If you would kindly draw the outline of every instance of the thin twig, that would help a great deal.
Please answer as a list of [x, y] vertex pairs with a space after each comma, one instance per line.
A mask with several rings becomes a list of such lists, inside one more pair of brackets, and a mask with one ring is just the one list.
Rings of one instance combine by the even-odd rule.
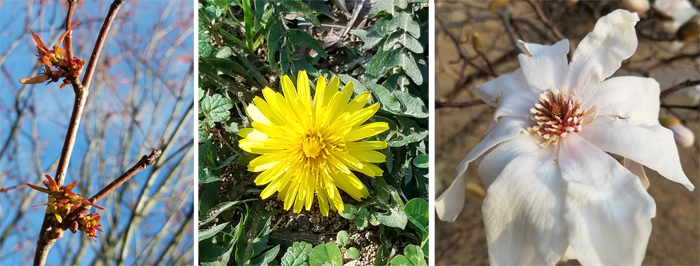
[[684, 82], [675, 85], [665, 90], [660, 93], [660, 98], [664, 98], [677, 91], [684, 88], [700, 85], [700, 80], [689, 80], [689, 79]]
[[[76, 7], [76, 0], [67, 0], [69, 6], [67, 15], [66, 19], [66, 23], [65, 27], [66, 31], [69, 31], [72, 25], [72, 19], [75, 7]], [[69, 60], [73, 58], [72, 37], [72, 31], [70, 31], [66, 36], [64, 40], [64, 46], [66, 49], [67, 53], [67, 57]]]
[[463, 102], [440, 101], [435, 101], [435, 107], [436, 109], [441, 108], [453, 107], [454, 108], [462, 108], [485, 104], [484, 100], [479, 99], [475, 100]]
[[672, 108], [681, 109], [698, 110], [699, 108], [700, 107], [696, 105], [692, 106], [674, 105], [669, 105], [663, 104], [659, 106], [663, 108]]
[[99, 34], [97, 40], [93, 49], [91, 57], [89, 62], [82, 82], [86, 88], [89, 88], [90, 83], [91, 79], [96, 67], [97, 62], [111, 25], [115, 18], [118, 10], [124, 2], [126, 0], [115, 0], [111, 5]]
[[0, 189], [0, 193], [5, 193], [9, 191], [14, 189], [18, 189], [22, 188], [26, 186], [25, 184], [20, 184], [12, 187], [4, 188]]

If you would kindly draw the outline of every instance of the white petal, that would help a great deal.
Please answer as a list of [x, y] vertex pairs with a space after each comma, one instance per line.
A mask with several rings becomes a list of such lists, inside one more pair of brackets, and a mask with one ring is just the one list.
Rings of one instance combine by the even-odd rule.
[[623, 162], [623, 166], [627, 169], [632, 173], [638, 177], [642, 185], [645, 189], [649, 189], [648, 188], [650, 184], [648, 179], [645, 173], [643, 165], [629, 159], [625, 158], [624, 158]]
[[494, 119], [497, 120], [502, 117], [509, 117], [524, 118], [528, 115], [531, 115], [530, 110], [538, 101], [538, 97], [534, 94], [530, 92], [516, 92], [510, 94], [504, 95], [499, 102], [498, 107], [494, 115]]
[[495, 79], [478, 85], [476, 85], [477, 92], [481, 99], [489, 105], [496, 107], [501, 97], [511, 93], [525, 91], [531, 91], [521, 69], [518, 69], [513, 72], [508, 74], [502, 75]]
[[568, 245], [563, 214], [563, 206], [565, 201], [566, 185], [561, 178], [559, 168], [554, 160], [556, 156], [556, 149], [544, 149], [537, 152], [518, 156], [509, 163], [489, 189], [482, 208], [488, 245], [489, 258], [492, 265], [554, 265], [561, 259]]
[[544, 148], [538, 145], [543, 142], [542, 137], [523, 134], [521, 134], [510, 140], [506, 141], [495, 147], [487, 154], [483, 156], [481, 161], [478, 166], [478, 173], [481, 178], [486, 189], [493, 183], [507, 165], [515, 158], [519, 156], [537, 151], [541, 149], [553, 149], [555, 145], [550, 145]]
[[588, 34], [579, 44], [575, 51], [569, 69], [567, 88], [574, 89], [579, 92], [584, 101], [595, 94], [599, 82], [611, 76], [616, 70], [620, 68], [622, 61], [630, 57], [635, 51], [637, 47], [637, 38], [634, 26], [639, 19], [636, 13], [631, 13], [625, 10], [618, 9], [603, 17], [597, 21], [593, 31]]
[[643, 125], [654, 125], [658, 124], [659, 103], [659, 95], [660, 91], [658, 82], [651, 78], [647, 78], [626, 76], [624, 77], [616, 77], [603, 81], [595, 94], [583, 105], [588, 109], [594, 105], [597, 106], [598, 115], [602, 116], [607, 115], [619, 117], [628, 118], [636, 123]]
[[640, 265], [643, 259], [651, 230], [651, 220], [655, 215], [655, 203], [639, 182], [637, 177], [631, 173], [610, 156], [576, 134], [571, 134], [560, 144], [559, 161], [562, 177], [568, 184], [564, 218], [568, 225], [567, 229], [568, 239], [582, 265]]
[[456, 178], [450, 186], [435, 202], [436, 213], [441, 220], [450, 222], [455, 220], [462, 210], [465, 198], [465, 188], [466, 182], [463, 177], [463, 174], [467, 169], [468, 164], [487, 151], [500, 143], [518, 136], [521, 132], [526, 131], [526, 126], [528, 125], [528, 121], [524, 119], [512, 118], [503, 118], [498, 122], [476, 146], [475, 148], [471, 150], [458, 166]]
[[619, 119], [609, 120], [603, 117], [599, 117], [590, 124], [586, 125], [578, 134], [597, 147], [607, 152], [614, 153], [642, 164], [657, 172], [668, 179], [681, 184], [692, 191], [694, 186], [685, 175], [682, 169], [676, 145], [671, 131], [659, 125], [649, 126], [644, 126], [636, 125], [628, 119]]
[[562, 86], [567, 75], [568, 63], [567, 54], [569, 51], [569, 44], [568, 40], [564, 39], [551, 46], [546, 46], [537, 44], [523, 43], [530, 53], [530, 55], [522, 54], [518, 56], [521, 66], [524, 75], [533, 92], [538, 95], [543, 91], [549, 88], [558, 88]]

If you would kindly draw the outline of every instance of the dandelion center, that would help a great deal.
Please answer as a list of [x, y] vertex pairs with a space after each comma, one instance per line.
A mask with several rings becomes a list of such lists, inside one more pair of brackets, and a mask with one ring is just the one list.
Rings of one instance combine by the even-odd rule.
[[575, 90], [569, 92], [555, 88], [550, 88], [540, 95], [539, 100], [535, 105], [535, 107], [530, 109], [530, 113], [535, 116], [527, 115], [527, 119], [536, 122], [536, 126], [526, 128], [528, 132], [535, 133], [545, 139], [539, 146], [545, 147], [550, 144], [556, 145], [560, 139], [565, 137], [571, 133], [580, 132], [582, 129], [582, 125], [591, 123], [597, 115], [597, 109], [595, 106], [588, 110], [584, 109], [580, 98], [576, 99]]
[[302, 147], [304, 152], [306, 156], [312, 158], [316, 158], [321, 152], [321, 151], [325, 149], [325, 145], [323, 137], [320, 133], [316, 132], [317, 133], [307, 133], [304, 137], [302, 143]]

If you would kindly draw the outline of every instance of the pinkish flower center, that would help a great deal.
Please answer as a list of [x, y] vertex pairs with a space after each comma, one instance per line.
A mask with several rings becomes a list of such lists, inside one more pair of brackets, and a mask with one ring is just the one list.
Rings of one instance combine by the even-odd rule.
[[597, 109], [595, 106], [588, 111], [581, 107], [582, 99], [575, 100], [575, 91], [567, 92], [554, 88], [547, 90], [540, 95], [539, 101], [530, 111], [534, 116], [527, 115], [527, 119], [536, 122], [536, 126], [526, 128], [528, 132], [535, 133], [545, 139], [539, 146], [545, 147], [550, 144], [556, 145], [560, 139], [565, 137], [570, 133], [580, 132], [582, 129], [582, 125], [590, 123], [594, 120], [597, 115]]

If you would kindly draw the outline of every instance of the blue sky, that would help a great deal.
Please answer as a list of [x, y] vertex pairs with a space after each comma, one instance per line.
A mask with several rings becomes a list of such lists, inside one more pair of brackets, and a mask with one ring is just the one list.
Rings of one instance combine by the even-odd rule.
[[[162, 230], [174, 230], [162, 227], [173, 212], [181, 225], [192, 210], [193, 194], [193, 162], [177, 165], [181, 159], [192, 161], [191, 157], [185, 157], [193, 139], [193, 116], [187, 113], [193, 102], [194, 92], [191, 75], [193, 54], [192, 13], [194, 4], [190, 1], [127, 1], [119, 12], [125, 17], [115, 26], [100, 59], [101, 67], [109, 68], [101, 79], [96, 79], [91, 87], [91, 102], [81, 124], [66, 182], [79, 181], [84, 197], [88, 198], [128, 168], [141, 156], [156, 148], [162, 148], [164, 142], [175, 130], [167, 125], [170, 119], [186, 121], [182, 132], [171, 142], [173, 146], [165, 156], [171, 157], [151, 181], [153, 185], [146, 194], [152, 197], [161, 186], [166, 190], [157, 195], [165, 200], [155, 200], [151, 212], [133, 232], [134, 239], [147, 239]], [[12, 48], [0, 67], [0, 150], [8, 139], [11, 127], [17, 119], [15, 101], [19, 97], [29, 106], [20, 120], [21, 130], [11, 140], [6, 152], [0, 156], [0, 187], [6, 188], [25, 182], [38, 183], [42, 174], [38, 173], [33, 152], [35, 147], [42, 147], [37, 159], [45, 171], [60, 155], [74, 97], [71, 87], [59, 89], [59, 83], [32, 85], [23, 90], [17, 79], [37, 74], [36, 51], [25, 28], [28, 7], [26, 1], [0, 1], [0, 59]], [[10, 230], [10, 236], [0, 242], [0, 264], [25, 264], [31, 260], [45, 207], [30, 208], [15, 226], [8, 228], [17, 215], [22, 199], [28, 195], [29, 188], [0, 194], [0, 232]], [[99, 29], [111, 1], [88, 1], [76, 10], [73, 20], [81, 22], [73, 32], [76, 55], [87, 61]], [[140, 173], [119, 190], [121, 201], [112, 208], [100, 213], [103, 217], [103, 227], [121, 232], [126, 229], [131, 217], [131, 210], [153, 170], [148, 169]], [[31, 7], [30, 28], [37, 32], [47, 45], [53, 45], [61, 33], [65, 14], [61, 1], [50, 1], [42, 11], [36, 0]], [[71, 247], [83, 244], [84, 235], [67, 233], [51, 251], [48, 262], [63, 263], [62, 254]], [[102, 242], [90, 243], [79, 263], [90, 264], [102, 248]], [[148, 244], [132, 240], [125, 264], [140, 263], [134, 257]], [[188, 226], [186, 235], [180, 248], [193, 245], [192, 227]], [[97, 133], [105, 139], [89, 148], [87, 138]], [[31, 201], [31, 206], [46, 202], [45, 194], [36, 194]], [[154, 29], [161, 33], [159, 40], [149, 45]], [[133, 99], [135, 108], [124, 111], [123, 105]], [[135, 59], [145, 54], [150, 56], [142, 60]], [[109, 225], [107, 218], [115, 220], [116, 224]], [[172, 168], [174, 177], [166, 180]], [[32, 141], [32, 134], [37, 134], [37, 141]], [[167, 243], [173, 236], [167, 236], [163, 242]], [[124, 152], [125, 143], [132, 143]], [[84, 163], [88, 172], [81, 172]], [[17, 47], [11, 47], [19, 37]], [[88, 153], [88, 148], [98, 152]], [[112, 197], [107, 202], [117, 199]]]

